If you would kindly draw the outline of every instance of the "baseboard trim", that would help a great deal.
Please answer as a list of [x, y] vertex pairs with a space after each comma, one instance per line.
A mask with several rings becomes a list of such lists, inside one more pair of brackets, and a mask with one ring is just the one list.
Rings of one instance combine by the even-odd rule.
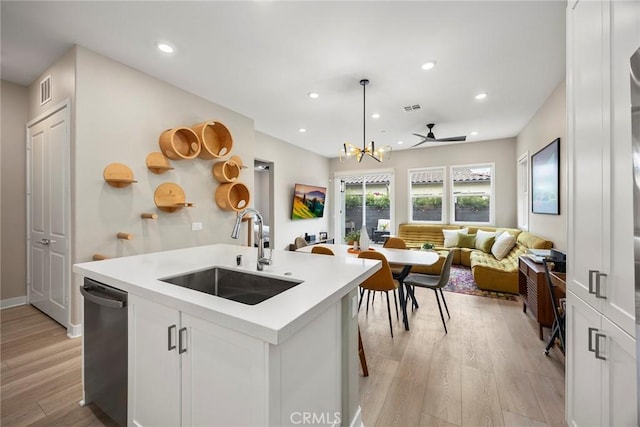
[[7, 298], [9, 299], [0, 300], [0, 309], [10, 308], [13, 307], [27, 304], [27, 297], [25, 296], [20, 296], [22, 297]]
[[70, 323], [67, 329], [67, 336], [70, 338], [77, 338], [81, 336], [82, 336], [82, 325], [80, 324], [74, 325]]
[[356, 412], [356, 413], [351, 421], [350, 426], [351, 427], [364, 427], [364, 425], [362, 419], [361, 407], [359, 405]]

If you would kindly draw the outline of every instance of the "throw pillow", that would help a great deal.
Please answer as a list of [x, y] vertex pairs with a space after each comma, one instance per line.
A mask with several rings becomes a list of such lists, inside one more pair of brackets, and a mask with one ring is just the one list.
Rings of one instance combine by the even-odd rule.
[[[475, 248], [481, 250], [486, 253], [489, 253], [497, 235], [501, 233], [497, 232], [489, 232], [481, 230], [477, 230]], [[492, 238], [493, 238], [489, 244], [486, 242]], [[488, 249], [484, 250], [488, 245]]]
[[496, 237], [492, 236], [488, 238], [483, 240], [482, 241], [480, 245], [478, 243], [479, 237], [476, 237], [476, 249], [478, 249], [484, 252], [485, 253], [490, 253], [495, 241], [495, 238]]
[[506, 230], [496, 238], [494, 243], [491, 249], [491, 253], [495, 256], [497, 260], [503, 259], [511, 250], [515, 246], [516, 242], [516, 238], [510, 234]]
[[476, 234], [472, 234], [460, 233], [458, 235], [458, 247], [463, 248], [467, 248], [474, 249], [476, 244]]
[[443, 229], [444, 241], [444, 247], [446, 248], [457, 247], [458, 243], [458, 233], [462, 233], [467, 234], [468, 232], [468, 228], [459, 229], [449, 230]]

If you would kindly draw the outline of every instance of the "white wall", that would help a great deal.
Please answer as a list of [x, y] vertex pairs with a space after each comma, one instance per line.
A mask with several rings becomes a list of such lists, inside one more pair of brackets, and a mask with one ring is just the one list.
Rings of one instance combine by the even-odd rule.
[[[556, 138], [560, 138], [560, 215], [535, 214], [531, 212], [531, 205], [529, 209], [529, 232], [554, 242], [554, 247], [566, 251], [567, 237], [567, 195], [566, 106], [566, 86], [563, 80], [544, 103], [517, 137], [517, 146], [516, 159], [528, 151], [529, 158]], [[531, 190], [529, 185], [529, 195]]]
[[332, 174], [336, 172], [345, 172], [372, 171], [378, 169], [394, 169], [395, 181], [395, 228], [399, 223], [408, 222], [408, 199], [409, 195], [408, 169], [438, 166], [447, 166], [484, 163], [495, 163], [495, 193], [496, 225], [502, 227], [516, 227], [516, 207], [515, 198], [516, 194], [515, 139], [509, 138], [475, 143], [473, 142], [444, 146], [420, 148], [392, 151], [390, 159], [379, 163], [370, 158], [365, 157], [361, 163], [357, 163], [354, 159], [348, 159], [343, 162], [336, 158], [331, 160]]
[[28, 101], [28, 88], [2, 80], [1, 85], [1, 136], [0, 159], [1, 163], [0, 176], [1, 189], [0, 240], [0, 299], [4, 301], [16, 298], [26, 298], [26, 181], [25, 166], [26, 162], [25, 125], [27, 121]]
[[[260, 132], [256, 132], [255, 157], [264, 161], [273, 162], [274, 186], [274, 213], [271, 226], [271, 237], [272, 247], [278, 249], [286, 248], [298, 236], [304, 236], [305, 232], [316, 235], [321, 231], [327, 232], [332, 235], [330, 227], [332, 222], [330, 217], [333, 210], [333, 204], [330, 181], [330, 160], [322, 156], [312, 153]], [[327, 187], [328, 191], [326, 204], [323, 218], [296, 220], [291, 219], [294, 184], [296, 183]]]

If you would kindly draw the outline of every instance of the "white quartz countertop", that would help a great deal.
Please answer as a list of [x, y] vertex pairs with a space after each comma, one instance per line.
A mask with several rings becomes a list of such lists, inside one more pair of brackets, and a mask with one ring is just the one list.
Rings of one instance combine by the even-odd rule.
[[[381, 267], [378, 261], [360, 259], [353, 257], [337, 257], [280, 250], [272, 250], [273, 265], [264, 267], [262, 273], [256, 270], [257, 248], [225, 244], [210, 245], [75, 264], [72, 269], [77, 274], [150, 300], [179, 310], [273, 344], [279, 344], [285, 340], [330, 306], [338, 302], [353, 289]], [[164, 282], [159, 279], [210, 268], [218, 266], [303, 282], [259, 304], [248, 305]], [[236, 255], [242, 255], [243, 261], [240, 267], [236, 267]]]

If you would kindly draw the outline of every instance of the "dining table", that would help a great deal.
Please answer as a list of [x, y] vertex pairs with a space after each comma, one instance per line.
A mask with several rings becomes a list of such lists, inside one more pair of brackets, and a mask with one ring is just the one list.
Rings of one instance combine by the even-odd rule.
[[[404, 280], [411, 270], [412, 266], [426, 266], [435, 264], [438, 260], [439, 256], [437, 252], [429, 250], [411, 250], [405, 249], [385, 248], [381, 245], [371, 244], [369, 249], [383, 254], [389, 263], [403, 266], [401, 273], [396, 278], [399, 283], [398, 289], [400, 302], [405, 330], [409, 330], [409, 324], [407, 312], [407, 297], [405, 297], [405, 290], [412, 301], [413, 307], [417, 308], [418, 304], [414, 294], [410, 288], [404, 284]], [[313, 246], [323, 246], [332, 250], [334, 256], [347, 257], [357, 257], [360, 251], [354, 249], [352, 245], [340, 244], [319, 244], [315, 245], [308, 245], [297, 249], [296, 252], [302, 252], [311, 253]]]

